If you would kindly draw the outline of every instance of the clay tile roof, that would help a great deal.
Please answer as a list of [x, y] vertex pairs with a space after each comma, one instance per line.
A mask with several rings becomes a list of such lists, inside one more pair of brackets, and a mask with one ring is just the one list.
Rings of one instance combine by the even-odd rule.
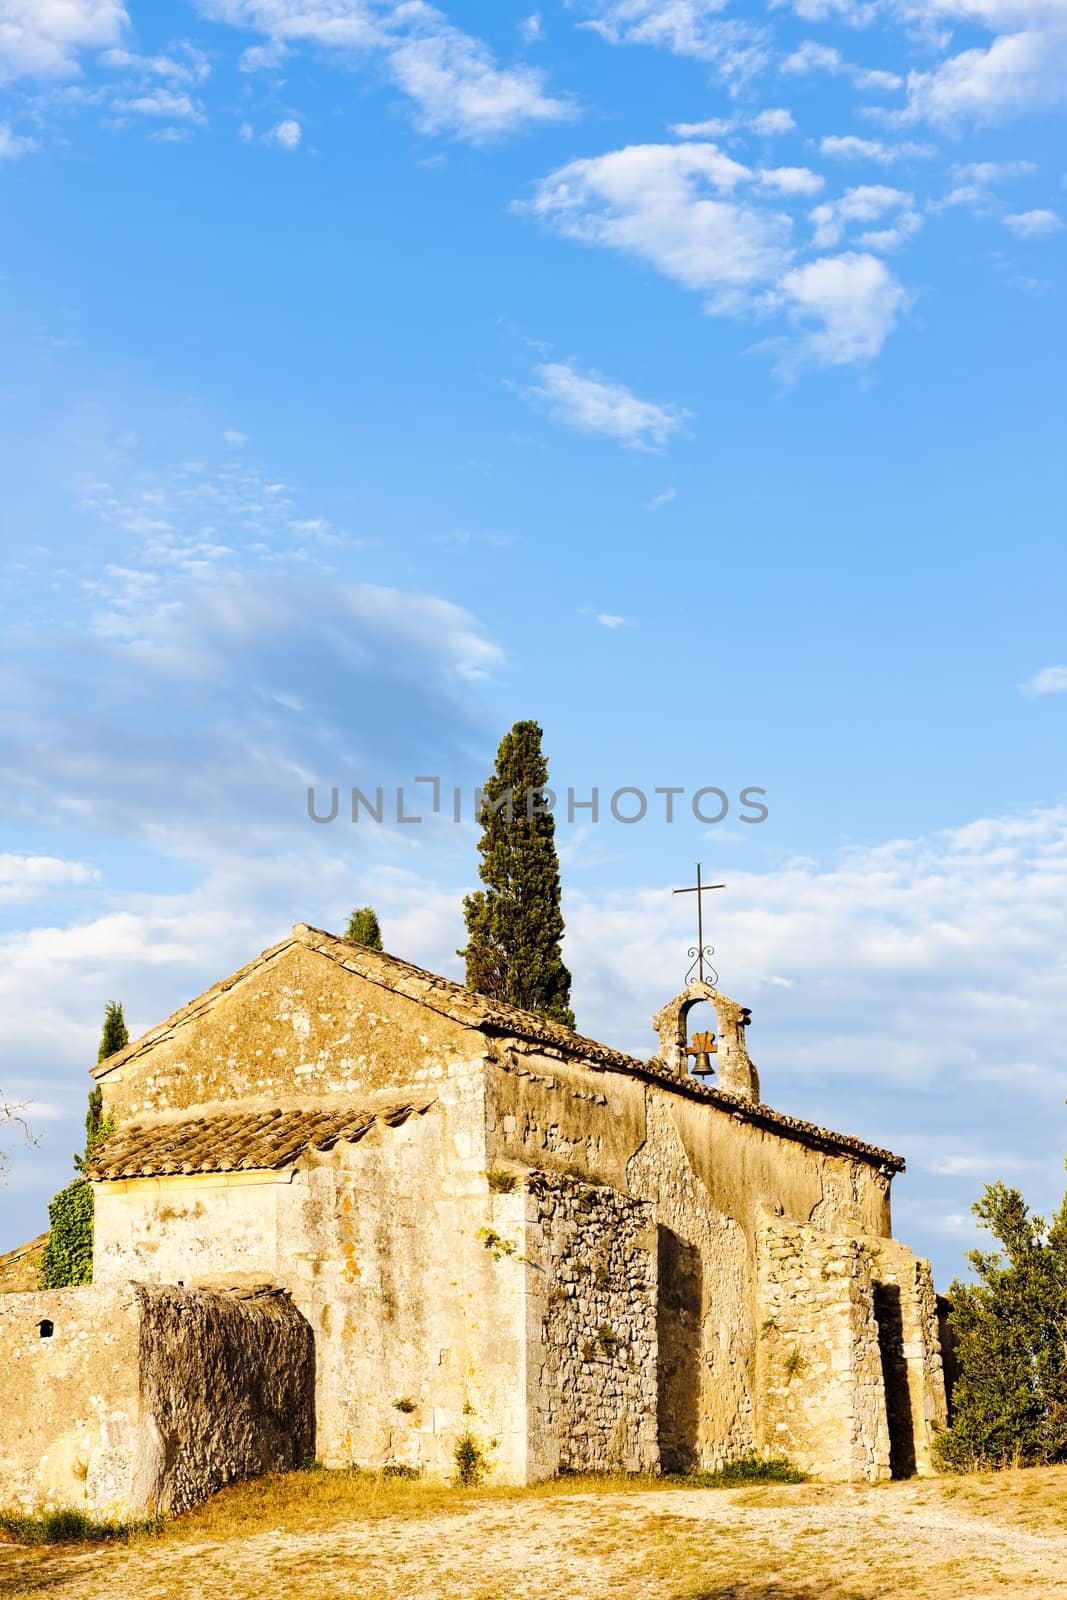
[[400, 1104], [372, 1111], [348, 1106], [301, 1110], [240, 1111], [207, 1115], [179, 1121], [130, 1123], [110, 1134], [99, 1147], [85, 1172], [96, 1181], [204, 1173], [278, 1169], [290, 1165], [306, 1150], [328, 1150], [339, 1142], [357, 1143], [377, 1121], [393, 1127], [426, 1110], [432, 1100], [418, 1105]]
[[610, 1070], [619, 1070], [662, 1085], [674, 1093], [712, 1105], [740, 1120], [816, 1147], [848, 1154], [893, 1171], [904, 1171], [904, 1159], [889, 1151], [788, 1116], [763, 1105], [754, 1106], [730, 1094], [673, 1077], [655, 1058], [647, 1062], [588, 1038], [542, 1015], [488, 999], [457, 983], [384, 952], [379, 952], [307, 924], [297, 923], [289, 936], [170, 1016], [165, 1021], [91, 1069], [95, 1077], [104, 1076], [202, 1016], [231, 989], [297, 944], [307, 947], [366, 980], [484, 1034], [540, 1045]]

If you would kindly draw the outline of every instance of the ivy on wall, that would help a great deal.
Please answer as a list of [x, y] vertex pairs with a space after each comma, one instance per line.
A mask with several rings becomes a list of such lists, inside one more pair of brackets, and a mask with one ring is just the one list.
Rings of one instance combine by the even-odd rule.
[[49, 1235], [42, 1254], [38, 1280], [40, 1288], [48, 1289], [87, 1284], [92, 1282], [94, 1205], [92, 1186], [86, 1178], [80, 1176], [55, 1196], [49, 1205]]
[[89, 1104], [85, 1122], [86, 1140], [84, 1154], [74, 1156], [74, 1164], [79, 1175], [49, 1203], [49, 1235], [43, 1250], [38, 1272], [38, 1286], [43, 1290], [88, 1284], [92, 1282], [94, 1228], [94, 1202], [92, 1185], [83, 1173], [97, 1147], [115, 1127], [114, 1119], [103, 1115], [102, 1089], [94, 1088], [89, 1097]]

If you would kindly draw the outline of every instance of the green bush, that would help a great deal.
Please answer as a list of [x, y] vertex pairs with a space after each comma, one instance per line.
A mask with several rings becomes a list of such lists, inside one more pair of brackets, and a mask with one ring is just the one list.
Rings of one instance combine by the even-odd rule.
[[456, 1483], [465, 1486], [477, 1485], [485, 1476], [487, 1465], [484, 1452], [470, 1433], [466, 1433], [456, 1440], [453, 1452], [456, 1468]]
[[679, 1475], [679, 1480], [694, 1487], [723, 1488], [755, 1483], [768, 1482], [796, 1484], [806, 1482], [808, 1476], [784, 1456], [761, 1458], [752, 1452], [712, 1472], [696, 1472]]
[[952, 1424], [936, 1436], [935, 1451], [939, 1464], [950, 1470], [979, 1470], [1012, 1466], [1051, 1465], [1067, 1461], [1067, 1348], [1063, 1339], [1067, 1321], [1067, 1201], [1050, 1223], [1030, 1213], [1020, 1192], [999, 1183], [988, 1186], [972, 1210], [1002, 1247], [1001, 1251], [972, 1251], [966, 1254], [976, 1281], [951, 1284], [949, 1326], [955, 1336], [957, 1373], [952, 1392]]

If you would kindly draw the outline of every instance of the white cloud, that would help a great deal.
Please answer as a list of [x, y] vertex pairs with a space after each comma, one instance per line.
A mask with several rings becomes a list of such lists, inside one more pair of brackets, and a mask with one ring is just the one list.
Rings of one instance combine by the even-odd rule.
[[887, 144], [882, 141], [865, 138], [854, 135], [831, 135], [821, 138], [819, 147], [822, 154], [835, 159], [854, 159], [867, 160], [886, 165], [905, 160], [931, 157], [935, 152], [931, 146], [908, 141], [895, 144]]
[[698, 122], [673, 124], [670, 130], [677, 136], [685, 139], [718, 138], [740, 129], [749, 129], [764, 138], [793, 131], [797, 126], [791, 112], [783, 108], [769, 108], [753, 114], [738, 113], [730, 118], [711, 118]]
[[787, 216], [733, 198], [735, 192], [753, 180], [752, 172], [710, 143], [675, 145], [639, 145], [569, 163], [541, 181], [528, 211], [566, 236], [638, 256], [687, 289], [712, 292], [743, 289], [757, 281], [775, 278], [788, 261], [791, 221]]
[[595, 619], [598, 624], [610, 630], [614, 630], [628, 625], [627, 620], [624, 616], [608, 613], [598, 613]]
[[138, 72], [147, 76], [157, 76], [173, 81], [191, 84], [204, 81], [211, 75], [211, 65], [203, 52], [186, 41], [179, 48], [180, 59], [175, 55], [142, 56], [121, 48], [115, 48], [102, 53], [99, 60], [106, 66], [129, 72]]
[[932, 24], [956, 20], [982, 28], [996, 35], [988, 45], [973, 46], [947, 58], [928, 70], [909, 73], [907, 115], [949, 128], [963, 121], [988, 124], [1054, 106], [1067, 100], [1067, 18], [1060, 0], [928, 0], [924, 12]]
[[908, 309], [909, 296], [882, 260], [868, 253], [849, 252], [836, 257], [823, 257], [786, 273], [781, 286], [792, 305], [792, 318], [802, 325], [813, 319], [817, 325], [805, 334], [800, 354], [818, 365], [832, 366], [868, 360], [876, 356], [901, 315]]
[[545, 405], [554, 419], [581, 432], [598, 434], [614, 439], [629, 448], [641, 450], [660, 450], [683, 426], [690, 413], [679, 407], [642, 400], [623, 384], [610, 381], [595, 372], [581, 373], [570, 363], [553, 362], [540, 364], [535, 370], [539, 381], [526, 391], [527, 396]]
[[520, 33], [524, 41], [529, 44], [539, 40], [543, 37], [544, 31], [540, 12], [535, 12], [522, 20], [519, 25]]
[[1020, 686], [1023, 693], [1030, 695], [1043, 695], [1053, 693], [1067, 693], [1067, 666], [1057, 666], [1044, 668], [1024, 684]]
[[1026, 160], [1016, 160], [1003, 162], [975, 162], [954, 164], [951, 170], [954, 177], [961, 181], [970, 181], [983, 185], [1010, 180], [1031, 174], [1037, 169], [1034, 162]]
[[[388, 79], [402, 90], [415, 105], [417, 125], [426, 133], [446, 133], [475, 144], [535, 123], [565, 120], [577, 113], [572, 103], [547, 94], [543, 72], [530, 66], [501, 67], [486, 43], [454, 26], [438, 9], [422, 0], [399, 0], [377, 4], [364, 0], [196, 0], [203, 15], [265, 33], [276, 50], [311, 44], [339, 53], [342, 59], [356, 60], [362, 57], [380, 61]], [[245, 61], [248, 68], [274, 63], [260, 56]]]
[[780, 9], [786, 2], [795, 15], [808, 22], [835, 22], [858, 28], [865, 27], [873, 21], [879, 10], [878, 0], [772, 0], [772, 9]]
[[36, 146], [36, 142], [32, 138], [15, 134], [8, 123], [0, 123], [0, 161], [17, 159], [33, 150]]
[[78, 57], [82, 50], [111, 46], [119, 39], [129, 20], [125, 6], [118, 0], [0, 0], [0, 79], [24, 76], [71, 76], [79, 72]]
[[85, 863], [48, 856], [33, 856], [5, 853], [0, 855], [0, 903], [25, 900], [57, 888], [93, 884], [100, 880], [100, 872]]
[[782, 194], [809, 195], [814, 194], [824, 187], [825, 181], [821, 176], [804, 167], [779, 167], [768, 169], [760, 169], [757, 175], [758, 180], [761, 186], [775, 190]]
[[1014, 1173], [1026, 1170], [1032, 1166], [1031, 1162], [1005, 1156], [1003, 1151], [980, 1155], [970, 1154], [951, 1154], [936, 1158], [930, 1165], [929, 1170], [938, 1176], [980, 1176], [991, 1182], [1007, 1173]]
[[161, 87], [145, 93], [124, 98], [116, 97], [112, 102], [113, 110], [152, 117], [169, 118], [203, 125], [206, 121], [203, 106], [185, 93]]
[[233, 428], [224, 430], [223, 437], [226, 443], [237, 448], [243, 447], [248, 441], [248, 435]]
[[485, 43], [449, 25], [430, 7], [419, 7], [426, 14], [422, 27], [389, 49], [390, 75], [417, 105], [417, 124], [427, 133], [451, 133], [477, 144], [531, 123], [567, 120], [575, 114], [570, 104], [545, 93], [543, 73], [530, 67], [500, 68]]
[[[810, 193], [815, 177], [803, 169], [752, 170], [711, 144], [631, 146], [604, 156], [571, 162], [542, 180], [532, 201], [522, 208], [567, 237], [636, 255], [684, 288], [707, 293], [706, 310], [716, 314], [785, 311], [797, 324], [814, 317], [824, 325], [803, 335], [799, 356], [827, 365], [863, 360], [875, 355], [908, 303], [906, 292], [884, 265], [862, 250], [797, 266], [790, 216], [760, 203], [759, 188], [774, 185], [795, 193]], [[870, 240], [870, 248], [889, 248], [918, 227], [918, 218], [902, 210], [892, 238], [887, 232]], [[824, 219], [834, 234], [832, 210]]]
[[288, 151], [295, 151], [299, 146], [302, 139], [302, 131], [301, 124], [293, 118], [287, 118], [278, 122], [271, 130], [267, 138], [273, 143]]
[[1019, 237], [1024, 238], [1040, 237], [1059, 231], [1063, 228], [1063, 222], [1055, 212], [1047, 209], [1035, 209], [1024, 212], [1006, 215], [1003, 220], [1005, 226]]
[[681, 138], [716, 139], [728, 133], [737, 126], [737, 119], [710, 118], [699, 122], [673, 124], [670, 131]]
[[779, 70], [787, 76], [806, 76], [821, 72], [834, 76], [845, 76], [858, 88], [889, 92], [902, 88], [904, 81], [898, 74], [882, 69], [869, 69], [848, 61], [837, 48], [809, 40], [803, 43], [782, 60]]
[[796, 122], [791, 112], [784, 108], [768, 108], [750, 117], [747, 125], [758, 134], [766, 136], [788, 133], [796, 128]]
[[643, 508], [647, 510], [657, 510], [675, 500], [677, 496], [677, 490], [673, 486], [669, 486], [662, 491], [644, 503]]
[[722, 80], [736, 88], [764, 69], [769, 58], [770, 32], [762, 25], [721, 17], [729, 0], [585, 0], [584, 10], [592, 15], [587, 25], [611, 45], [646, 45], [708, 63]]
[[822, 203], [811, 211], [810, 216], [815, 227], [814, 244], [817, 249], [834, 248], [839, 244], [848, 226], [853, 223], [868, 223], [881, 218], [888, 211], [897, 210], [909, 218], [907, 227], [914, 232], [919, 220], [913, 209], [913, 197], [907, 193], [881, 184], [851, 188], [839, 199]]

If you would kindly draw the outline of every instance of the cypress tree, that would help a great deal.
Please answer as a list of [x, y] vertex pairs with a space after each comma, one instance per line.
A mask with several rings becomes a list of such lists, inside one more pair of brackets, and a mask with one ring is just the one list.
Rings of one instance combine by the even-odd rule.
[[379, 921], [373, 906], [362, 906], [354, 909], [350, 917], [345, 936], [348, 940], [377, 951], [383, 951], [383, 945]]
[[501, 740], [494, 771], [483, 788], [479, 875], [486, 887], [466, 897], [463, 905], [469, 944], [459, 953], [465, 957], [467, 986], [481, 994], [527, 1010], [542, 1012], [567, 1026], [575, 1026], [570, 1003], [571, 975], [562, 958], [560, 945], [564, 930], [554, 818], [541, 804], [538, 792], [547, 785], [548, 767], [541, 745], [542, 731], [535, 721], [520, 721]]
[[128, 1030], [126, 1026], [121, 1002], [108, 1001], [105, 1010], [105, 1016], [97, 1059], [99, 1063], [126, 1046], [129, 1042]]

